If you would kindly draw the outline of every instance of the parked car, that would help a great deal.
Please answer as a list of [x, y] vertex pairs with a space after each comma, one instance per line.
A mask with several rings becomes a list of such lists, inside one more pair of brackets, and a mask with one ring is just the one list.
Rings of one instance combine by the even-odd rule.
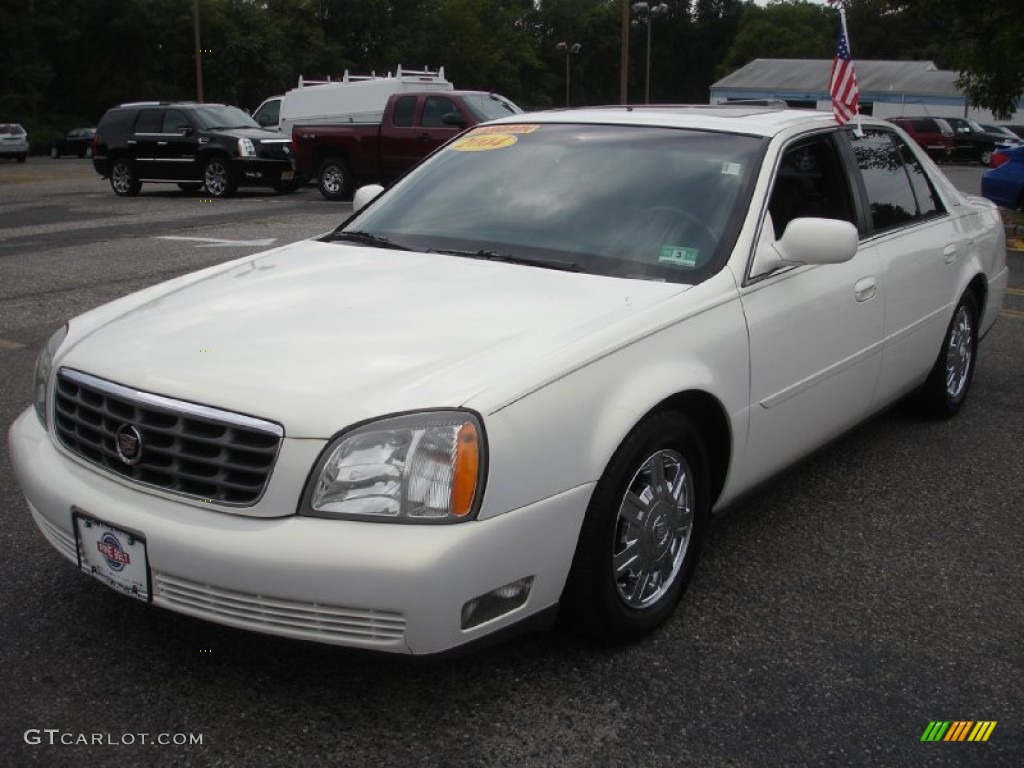
[[989, 133], [1003, 136], [1002, 141], [997, 143], [996, 148], [1007, 148], [1024, 145], [1024, 140], [1006, 126], [1000, 126], [985, 124], [981, 124], [982, 128]]
[[51, 145], [49, 153], [52, 158], [57, 159], [63, 156], [72, 155], [82, 158], [91, 158], [93, 153], [92, 146], [92, 140], [96, 132], [96, 128], [76, 128], [55, 140]]
[[497, 94], [480, 91], [450, 91], [444, 92], [398, 92], [386, 98], [382, 105], [383, 112], [377, 120], [352, 124], [297, 124], [291, 133], [296, 170], [307, 178], [316, 178], [321, 194], [328, 200], [350, 199], [357, 183], [388, 182], [398, 177], [466, 127], [497, 118], [522, 113], [521, 109], [509, 100]]
[[29, 142], [27, 133], [23, 127], [16, 123], [0, 123], [0, 157], [14, 158], [18, 163], [25, 163], [29, 149]]
[[927, 117], [894, 117], [887, 120], [901, 128], [924, 149], [932, 156], [937, 159], [945, 159], [951, 156], [954, 150], [954, 132], [948, 122], [941, 118]]
[[993, 156], [992, 168], [983, 174], [981, 186], [982, 195], [1000, 206], [1010, 209], [1024, 209], [1024, 145], [997, 150]]
[[961, 157], [979, 160], [984, 165], [988, 166], [991, 162], [991, 156], [996, 147], [1004, 138], [1003, 134], [989, 132], [982, 128], [976, 121], [964, 118], [943, 117], [954, 130], [955, 154]]
[[121, 105], [107, 111], [98, 125], [93, 144], [95, 169], [104, 178], [108, 178], [115, 193], [122, 196], [138, 195], [143, 182], [176, 183], [183, 191], [193, 192], [203, 188], [210, 197], [225, 197], [234, 194], [238, 186], [269, 186], [280, 192], [294, 191], [304, 181], [294, 173], [289, 139], [279, 133], [262, 129], [243, 110], [222, 104], [163, 102], [141, 102]]
[[328, 235], [220, 264], [141, 291], [73, 319], [44, 344], [35, 374], [33, 401], [10, 428], [10, 457], [37, 527], [74, 566], [133, 599], [222, 624], [283, 636], [396, 653], [430, 654], [550, 620], [561, 609], [571, 625], [610, 643], [635, 641], [669, 618], [692, 575], [710, 515], [878, 410], [909, 394], [933, 417], [951, 417], [968, 397], [982, 339], [997, 318], [1007, 283], [1005, 236], [999, 212], [989, 200], [961, 194], [894, 125], [865, 117], [862, 134], [811, 111], [722, 106], [610, 107], [517, 115], [468, 130], [391, 186], [359, 189], [353, 216]]

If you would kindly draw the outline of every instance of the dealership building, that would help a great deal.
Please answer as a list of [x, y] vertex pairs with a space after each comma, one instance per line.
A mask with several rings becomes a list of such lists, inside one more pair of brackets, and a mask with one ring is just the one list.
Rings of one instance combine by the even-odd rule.
[[[1007, 122], [994, 119], [990, 111], [970, 108], [965, 94], [955, 86], [957, 72], [940, 69], [931, 61], [888, 61], [854, 60], [860, 95], [860, 110], [862, 114], [885, 118], [901, 116], [966, 116], [985, 123]], [[710, 103], [715, 104], [738, 100], [759, 99], [783, 100], [790, 106], [831, 111], [831, 102], [828, 87], [832, 64], [832, 59], [757, 59], [713, 84], [710, 90]], [[1018, 111], [1024, 111], [1024, 99], [1017, 102]]]

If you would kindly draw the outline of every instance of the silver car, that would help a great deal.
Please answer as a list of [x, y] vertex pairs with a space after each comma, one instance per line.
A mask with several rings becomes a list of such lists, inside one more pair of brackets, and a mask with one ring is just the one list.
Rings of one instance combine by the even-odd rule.
[[13, 157], [20, 163], [25, 162], [29, 147], [27, 131], [21, 125], [14, 123], [0, 123], [0, 157]]

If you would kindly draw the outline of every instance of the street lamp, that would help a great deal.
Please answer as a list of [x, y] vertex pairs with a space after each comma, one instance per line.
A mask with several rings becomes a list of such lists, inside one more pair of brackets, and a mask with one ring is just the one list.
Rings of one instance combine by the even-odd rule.
[[646, 70], [645, 85], [645, 104], [650, 104], [650, 79], [651, 57], [651, 31], [654, 17], [668, 12], [669, 6], [664, 2], [653, 5], [647, 2], [635, 2], [632, 7], [637, 16], [645, 21], [647, 30]]
[[572, 43], [560, 42], [556, 44], [556, 50], [565, 54], [565, 64], [566, 96], [566, 107], [570, 107], [570, 56], [574, 54], [578, 54], [582, 46], [578, 43]]

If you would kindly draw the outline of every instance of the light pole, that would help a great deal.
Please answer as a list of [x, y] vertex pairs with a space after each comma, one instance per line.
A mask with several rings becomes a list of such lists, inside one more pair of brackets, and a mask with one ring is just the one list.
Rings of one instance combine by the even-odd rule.
[[637, 16], [645, 21], [647, 30], [646, 70], [645, 83], [645, 104], [650, 104], [650, 79], [651, 57], [651, 31], [654, 17], [665, 13], [669, 10], [669, 6], [664, 2], [653, 5], [647, 2], [635, 2], [632, 7]]
[[566, 102], [566, 107], [570, 107], [570, 56], [574, 54], [578, 54], [582, 46], [578, 43], [573, 43], [559, 42], [556, 46], [557, 51], [564, 53], [565, 57]]

